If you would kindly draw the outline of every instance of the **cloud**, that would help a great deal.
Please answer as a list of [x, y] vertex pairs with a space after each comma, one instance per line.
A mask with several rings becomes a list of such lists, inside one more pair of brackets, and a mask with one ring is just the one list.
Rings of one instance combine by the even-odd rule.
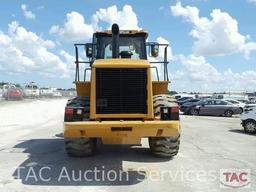
[[42, 6], [38, 6], [37, 9], [37, 10], [41, 10], [45, 8], [45, 6], [41, 5]]
[[219, 9], [215, 9], [210, 13], [211, 19], [204, 17], [199, 17], [199, 9], [196, 7], [187, 6], [183, 7], [179, 1], [175, 6], [170, 7], [172, 14], [177, 17], [180, 16], [186, 21], [193, 24], [193, 28], [190, 34], [195, 40], [193, 47], [193, 53], [198, 56], [203, 55], [201, 56], [211, 55], [220, 56], [232, 54], [237, 53], [243, 53], [247, 59], [250, 57], [250, 53], [256, 50], [256, 42], [248, 42], [247, 37], [239, 33], [238, 28], [238, 22], [227, 13], [223, 12]]
[[34, 33], [26, 30], [24, 27], [20, 26], [18, 22], [15, 21], [9, 24], [8, 33], [4, 33], [0, 30], [0, 69], [7, 73], [33, 73], [43, 75], [49, 77], [60, 77], [62, 78], [69, 77], [70, 73], [69, 69], [70, 61], [66, 53], [65, 57], [62, 59], [57, 55], [48, 50], [54, 48], [55, 44], [49, 40], [45, 40]]
[[23, 14], [24, 15], [26, 19], [31, 20], [35, 20], [36, 18], [35, 14], [31, 11], [29, 11], [26, 4], [22, 4], [21, 7]]
[[93, 23], [96, 28], [101, 28], [98, 26], [100, 22], [105, 22], [110, 25], [107, 27], [110, 29], [112, 24], [115, 23], [116, 23], [119, 25], [120, 29], [126, 30], [129, 29], [139, 29], [137, 16], [135, 12], [133, 10], [132, 6], [128, 5], [124, 5], [122, 9], [119, 12], [116, 5], [103, 9], [99, 9], [93, 16]]
[[57, 35], [63, 43], [64, 42], [89, 41], [92, 37], [93, 32], [97, 30], [102, 30], [106, 28], [101, 26], [103, 24], [108, 24], [107, 28], [109, 29], [113, 23], [119, 24], [120, 29], [139, 29], [137, 16], [130, 5], [126, 5], [119, 11], [115, 5], [104, 9], [100, 9], [94, 14], [92, 16], [91, 22], [89, 22], [85, 19], [83, 15], [79, 13], [74, 11], [67, 14], [65, 22], [63, 26], [58, 25], [54, 25], [50, 28], [49, 33]]
[[92, 25], [90, 24], [86, 24], [85, 21], [84, 16], [79, 13], [74, 11], [69, 13], [66, 16], [66, 21], [63, 27], [61, 27], [58, 25], [56, 25], [52, 26], [49, 32], [51, 34], [57, 34], [62, 41], [80, 41], [80, 40], [84, 41], [88, 41], [91, 37], [93, 33], [94, 30]]
[[182, 68], [178, 70], [174, 73], [170, 74], [172, 81], [176, 87], [188, 91], [247, 91], [254, 91], [256, 84], [256, 71], [251, 70], [238, 73], [233, 72], [230, 68], [221, 72], [219, 71], [202, 56], [196, 56], [192, 54], [188, 56], [180, 55], [177, 56], [177, 60], [182, 64]]
[[182, 63], [183, 67], [182, 69], [177, 71], [176, 74], [176, 78], [182, 79], [183, 78], [189, 79], [190, 80], [194, 82], [196, 81], [199, 82], [217, 82], [217, 83], [221, 81], [221, 74], [210, 64], [209, 64], [203, 56], [196, 56], [192, 54], [186, 57], [184, 55], [180, 55], [178, 56], [178, 60]]
[[252, 3], [256, 5], [256, 0], [247, 0], [248, 3]]

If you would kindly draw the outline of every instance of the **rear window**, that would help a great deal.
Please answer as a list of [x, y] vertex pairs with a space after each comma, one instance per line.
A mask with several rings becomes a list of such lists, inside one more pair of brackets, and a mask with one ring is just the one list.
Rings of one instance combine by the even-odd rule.
[[27, 85], [26, 88], [29, 89], [37, 89], [39, 88], [35, 85], [31, 86], [33, 85]]

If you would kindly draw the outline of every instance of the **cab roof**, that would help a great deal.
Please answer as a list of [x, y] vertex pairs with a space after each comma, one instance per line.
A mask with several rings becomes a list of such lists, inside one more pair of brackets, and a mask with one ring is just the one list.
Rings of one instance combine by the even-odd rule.
[[[128, 35], [126, 36], [132, 35], [130, 36], [137, 35], [148, 36], [148, 32], [142, 29], [140, 30], [120, 30], [119, 33], [122, 37], [122, 35]], [[110, 30], [106, 30], [104, 31], [99, 31], [95, 32], [95, 34], [96, 36], [101, 35], [108, 35], [106, 36], [112, 35], [112, 31]]]

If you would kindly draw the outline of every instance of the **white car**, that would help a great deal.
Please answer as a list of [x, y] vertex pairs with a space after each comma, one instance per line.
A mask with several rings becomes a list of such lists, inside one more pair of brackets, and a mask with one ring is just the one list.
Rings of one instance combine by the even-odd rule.
[[33, 82], [31, 82], [25, 86], [24, 92], [26, 97], [39, 97], [39, 95], [40, 95], [38, 86]]
[[53, 93], [53, 97], [62, 97], [62, 95], [60, 91], [56, 88], [52, 88]]
[[52, 89], [47, 87], [44, 87], [40, 88], [40, 96], [43, 97], [53, 97], [54, 93]]
[[241, 123], [244, 128], [244, 131], [247, 133], [256, 133], [256, 106], [246, 106], [243, 113], [241, 114], [240, 118], [242, 122], [243, 123]]
[[238, 108], [239, 106], [241, 110], [241, 114], [244, 110], [244, 106], [245, 108], [246, 104], [237, 100], [233, 99], [225, 99], [225, 101], [227, 101], [233, 104], [234, 105], [238, 106]]
[[2, 93], [4, 93], [8, 91], [8, 89], [12, 88], [16, 88], [16, 86], [12, 84], [7, 84], [3, 85]]

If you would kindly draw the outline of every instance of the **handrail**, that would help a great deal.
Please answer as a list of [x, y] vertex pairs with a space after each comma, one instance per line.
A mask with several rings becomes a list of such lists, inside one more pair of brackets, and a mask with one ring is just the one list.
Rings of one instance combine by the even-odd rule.
[[157, 78], [158, 82], [160, 80], [159, 77], [158, 68], [156, 66], [152, 66], [150, 67], [156, 69]]
[[[168, 72], [168, 65], [169, 63], [167, 59], [167, 49], [169, 46], [169, 44], [160, 43], [152, 42], [147, 42], [146, 45], [146, 50], [148, 46], [150, 46], [156, 44], [159, 46], [164, 46], [164, 56], [163, 61], [148, 61], [152, 64], [164, 64], [164, 81], [169, 81]], [[80, 77], [79, 70], [80, 65], [78, 64], [89, 64], [91, 66], [94, 60], [93, 58], [89, 58], [89, 61], [80, 61], [79, 58], [79, 47], [85, 46], [84, 47], [85, 50], [87, 44], [83, 43], [76, 43], [78, 44], [74, 44], [75, 48], [75, 61], [74, 63], [76, 64], [75, 81], [80, 81]], [[157, 76], [158, 82], [160, 78], [159, 77], [158, 69], [156, 66], [152, 66], [150, 67], [156, 69]], [[86, 78], [86, 72], [89, 70], [91, 70], [91, 68], [86, 68], [84, 70], [84, 81]], [[95, 55], [95, 51], [94, 46], [96, 46], [96, 44], [92, 43], [88, 43], [91, 44], [93, 47], [92, 52], [93, 50], [93, 55]]]
[[87, 71], [91, 71], [91, 68], [85, 68], [84, 73], [84, 82], [86, 79], [86, 73]]

